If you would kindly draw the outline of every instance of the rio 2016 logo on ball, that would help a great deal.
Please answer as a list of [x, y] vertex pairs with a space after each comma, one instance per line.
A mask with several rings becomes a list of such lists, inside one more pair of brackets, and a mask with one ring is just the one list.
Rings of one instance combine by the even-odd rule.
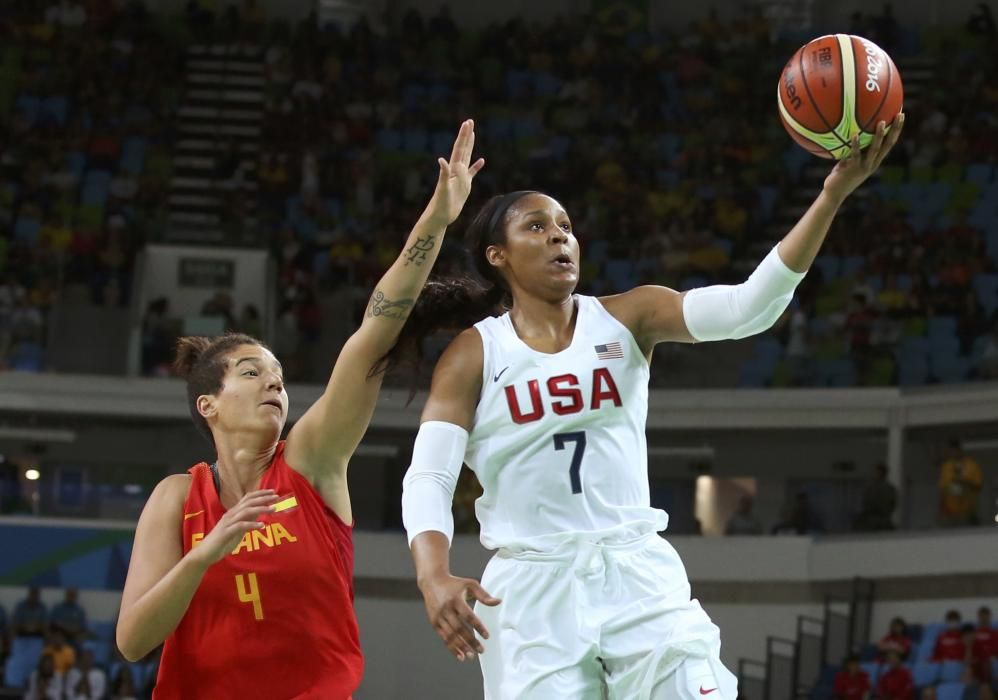
[[850, 154], [850, 139], [858, 132], [861, 149], [872, 143], [879, 120], [889, 124], [902, 108], [903, 90], [900, 74], [890, 56], [874, 43], [862, 37], [840, 34], [818, 37], [801, 47], [785, 66], [778, 85], [778, 105], [783, 125], [796, 142], [812, 154], [825, 158], [842, 159]]

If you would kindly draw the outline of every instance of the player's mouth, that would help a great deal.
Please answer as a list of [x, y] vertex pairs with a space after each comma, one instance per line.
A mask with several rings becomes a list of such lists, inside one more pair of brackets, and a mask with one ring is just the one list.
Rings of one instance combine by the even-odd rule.
[[574, 262], [568, 254], [558, 254], [549, 263], [563, 270], [574, 270], [576, 266]]
[[265, 401], [260, 404], [262, 406], [272, 406], [276, 408], [281, 413], [283, 413], [283, 407], [279, 401], [275, 399], [271, 399], [266, 401]]

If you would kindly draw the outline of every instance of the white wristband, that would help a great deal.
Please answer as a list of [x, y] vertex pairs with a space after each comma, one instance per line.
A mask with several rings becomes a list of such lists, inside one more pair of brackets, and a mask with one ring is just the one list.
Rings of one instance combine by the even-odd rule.
[[688, 331], [697, 341], [707, 341], [742, 338], [759, 333], [771, 327], [790, 304], [794, 291], [806, 273], [795, 272], [785, 265], [774, 247], [747, 280], [739, 285], [716, 285], [687, 291], [683, 301], [683, 314]]
[[402, 516], [409, 543], [423, 531], [441, 531], [451, 542], [454, 528], [452, 509], [453, 495], [464, 460], [465, 451], [469, 436], [466, 430], [454, 424], [440, 421], [428, 421], [421, 425], [414, 444], [411, 464], [403, 480]]

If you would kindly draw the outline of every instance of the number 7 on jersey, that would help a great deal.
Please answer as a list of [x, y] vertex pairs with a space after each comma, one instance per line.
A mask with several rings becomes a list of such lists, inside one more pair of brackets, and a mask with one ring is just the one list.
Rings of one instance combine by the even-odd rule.
[[569, 472], [572, 495], [582, 493], [581, 477], [581, 471], [582, 461], [586, 444], [586, 435], [585, 431], [573, 431], [575, 432], [562, 433], [553, 435], [555, 449], [559, 451], [564, 450], [567, 442], [575, 442]]

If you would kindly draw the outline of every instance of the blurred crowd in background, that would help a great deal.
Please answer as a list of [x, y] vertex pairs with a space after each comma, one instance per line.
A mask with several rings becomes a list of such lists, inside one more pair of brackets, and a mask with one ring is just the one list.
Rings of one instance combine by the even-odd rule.
[[[606, 294], [649, 282], [683, 288], [742, 280], [809, 204], [829, 166], [794, 146], [778, 122], [772, 87], [785, 59], [806, 37], [777, 31], [754, 10], [723, 21], [714, 12], [692, 26], [649, 32], [642, 14], [625, 10], [561, 19], [543, 27], [517, 19], [476, 30], [458, 30], [445, 9], [427, 18], [412, 12], [386, 18], [375, 30], [364, 20], [348, 31], [307, 18], [297, 23], [269, 19], [253, 0], [215, 12], [193, 0], [179, 17], [154, 17], [139, 3], [63, 0], [48, 7], [25, 1], [7, 4], [0, 26], [0, 361], [13, 370], [44, 371], [46, 312], [69, 295], [97, 305], [129, 305], [134, 261], [144, 242], [160, 239], [166, 226], [175, 112], [184, 91], [184, 52], [199, 42], [233, 45], [263, 60], [266, 78], [261, 150], [252, 173], [259, 187], [250, 224], [243, 194], [229, 200], [225, 231], [252, 225], [279, 263], [275, 344], [292, 349], [315, 343], [331, 320], [319, 300], [347, 287], [355, 322], [375, 281], [394, 258], [432, 189], [436, 156], [448, 153], [460, 117], [477, 118], [478, 150], [487, 160], [466, 213], [495, 192], [531, 187], [552, 193], [566, 207], [581, 240], [583, 293]], [[930, 67], [928, 75], [907, 81], [910, 117], [904, 138], [877, 179], [848, 201], [788, 314], [745, 361], [738, 380], [744, 386], [923, 384], [998, 377], [998, 185], [996, 181], [998, 81], [994, 22], [985, 5], [962, 26], [920, 31], [897, 25], [888, 6], [871, 16], [853, 15], [851, 29], [885, 45], [903, 71], [909, 56]], [[176, 325], [167, 299], [155, 299], [145, 310], [145, 373], [165, 374]], [[222, 294], [222, 311], [235, 327], [262, 328], [260, 312]], [[451, 237], [436, 272], [446, 274], [467, 269], [458, 234]], [[322, 379], [304, 363], [291, 379]], [[224, 161], [217, 164], [220, 181], [234, 176]]]

